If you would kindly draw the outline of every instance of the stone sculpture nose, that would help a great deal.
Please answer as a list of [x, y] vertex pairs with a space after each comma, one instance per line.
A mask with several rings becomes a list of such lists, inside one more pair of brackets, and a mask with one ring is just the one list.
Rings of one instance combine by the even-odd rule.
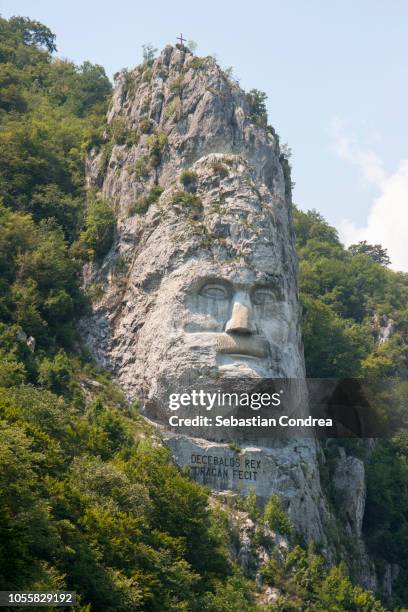
[[246, 294], [241, 293], [235, 296], [231, 316], [226, 325], [225, 331], [230, 332], [244, 334], [254, 334], [256, 331], [251, 319], [252, 317], [250, 298]]

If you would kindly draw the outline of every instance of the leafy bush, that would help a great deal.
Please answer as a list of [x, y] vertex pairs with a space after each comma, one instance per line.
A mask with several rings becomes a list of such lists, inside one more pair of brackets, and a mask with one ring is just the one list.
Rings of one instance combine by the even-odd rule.
[[193, 171], [189, 170], [185, 170], [181, 172], [180, 178], [180, 182], [187, 191], [193, 191], [195, 190], [198, 178], [197, 173]]
[[149, 154], [151, 163], [153, 168], [157, 168], [161, 162], [163, 153], [167, 143], [167, 136], [163, 132], [157, 131], [150, 135], [147, 140], [147, 144], [149, 149]]
[[278, 562], [274, 556], [261, 570], [262, 577], [268, 585], [279, 587], [281, 594], [276, 602], [276, 609], [294, 612], [300, 609], [317, 610], [335, 610], [339, 612], [365, 612], [369, 610], [373, 612], [385, 612], [385, 610], [369, 591], [365, 591], [360, 587], [353, 585], [348, 576], [344, 564], [327, 569], [324, 558], [314, 553], [312, 549], [306, 551], [297, 546], [285, 555], [283, 563]]
[[156, 48], [151, 44], [150, 43], [142, 45], [143, 55], [143, 61], [149, 66], [153, 64], [154, 59], [157, 52], [157, 48]]
[[274, 493], [269, 499], [264, 510], [264, 520], [272, 530], [277, 532], [282, 535], [290, 536], [293, 531], [293, 527], [282, 504], [280, 497]]
[[369, 349], [369, 342], [366, 329], [360, 327], [353, 322], [342, 318], [329, 306], [322, 301], [302, 294], [303, 317], [302, 334], [309, 376], [316, 377], [352, 377], [358, 375], [361, 371], [361, 362]]
[[[187, 68], [191, 68], [195, 70], [199, 70], [205, 67], [207, 60], [207, 58], [203, 57], [193, 57], [191, 61], [189, 63]], [[194, 52], [193, 49], [192, 52]]]
[[151, 169], [148, 156], [144, 155], [145, 156], [142, 156], [136, 160], [134, 168], [134, 172], [137, 178], [146, 178], [149, 176]]
[[176, 96], [167, 104], [166, 109], [166, 117], [171, 117], [175, 116], [177, 119], [181, 110], [181, 101], [180, 97]]
[[199, 197], [191, 193], [184, 191], [177, 191], [173, 196], [171, 204], [193, 209], [198, 209], [202, 207], [202, 203]]
[[228, 445], [230, 449], [237, 453], [240, 453], [242, 449], [239, 446], [236, 442], [233, 441], [228, 444]]
[[100, 259], [104, 257], [111, 247], [113, 242], [114, 234], [116, 223], [115, 216], [109, 204], [104, 200], [96, 197], [91, 194], [88, 200], [88, 205], [86, 213], [85, 229], [81, 234], [80, 239], [87, 250], [87, 254], [90, 259]]
[[222, 178], [228, 176], [229, 172], [228, 166], [225, 164], [221, 162], [212, 162], [210, 165], [211, 169], [213, 173], [218, 175]]
[[53, 359], [45, 358], [40, 362], [38, 381], [40, 385], [56, 394], [63, 395], [68, 394], [73, 383], [73, 368], [70, 360], [64, 351], [60, 350]]
[[150, 133], [152, 128], [152, 124], [151, 120], [147, 118], [143, 118], [140, 122], [138, 128], [141, 134], [146, 134]]
[[26, 382], [26, 369], [23, 363], [18, 360], [15, 354], [6, 352], [0, 348], [0, 387], [10, 387], [19, 385]]
[[184, 76], [181, 72], [171, 83], [170, 86], [170, 90], [174, 93], [179, 97], [181, 97], [182, 93], [183, 86], [184, 80]]
[[140, 139], [140, 135], [139, 130], [135, 129], [130, 129], [127, 125], [126, 119], [123, 117], [115, 117], [111, 122], [108, 127], [109, 142], [112, 144], [121, 145], [125, 145], [130, 146], [138, 144]]
[[252, 89], [247, 93], [246, 98], [248, 103], [250, 116], [251, 120], [259, 127], [263, 127], [266, 128], [267, 124], [267, 114], [266, 103], [267, 97], [266, 93], [256, 89]]
[[257, 521], [260, 517], [261, 513], [258, 506], [257, 502], [257, 498], [255, 490], [251, 490], [247, 496], [239, 497], [236, 501], [236, 506], [240, 511], [247, 512], [252, 521]]
[[74, 240], [77, 234], [78, 226], [82, 223], [84, 215], [83, 204], [83, 198], [65, 193], [55, 184], [47, 184], [34, 189], [31, 198], [26, 210], [31, 213], [34, 221], [39, 222], [43, 219], [52, 217], [63, 230], [65, 238], [70, 242]]
[[157, 202], [164, 190], [163, 188], [158, 185], [154, 185], [147, 196], [138, 200], [131, 208], [129, 211], [129, 215], [139, 214], [143, 214], [147, 211], [151, 204], [153, 204]]

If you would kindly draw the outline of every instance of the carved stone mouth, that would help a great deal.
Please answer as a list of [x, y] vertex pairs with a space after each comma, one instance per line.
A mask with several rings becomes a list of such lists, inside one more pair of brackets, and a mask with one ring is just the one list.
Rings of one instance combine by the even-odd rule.
[[262, 336], [246, 336], [223, 333], [217, 335], [216, 344], [217, 352], [224, 354], [232, 354], [249, 356], [261, 358], [266, 358], [268, 355], [268, 343]]

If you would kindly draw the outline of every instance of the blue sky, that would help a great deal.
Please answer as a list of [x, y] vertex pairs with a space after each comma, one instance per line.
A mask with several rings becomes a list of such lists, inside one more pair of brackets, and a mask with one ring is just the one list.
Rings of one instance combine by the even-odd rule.
[[0, 12], [5, 18], [17, 13], [42, 21], [57, 34], [58, 55], [80, 62], [87, 60], [103, 65], [110, 75], [124, 67], [131, 67], [141, 61], [141, 45], [150, 42], [159, 49], [169, 42], [174, 43], [180, 32], [197, 42], [198, 55], [215, 54], [223, 67], [231, 66], [244, 89], [257, 88], [267, 92], [270, 122], [293, 151], [294, 200], [302, 209], [315, 208], [339, 229], [346, 242], [366, 238], [372, 242], [382, 242], [390, 251], [395, 267], [408, 271], [408, 249], [405, 244], [408, 233], [408, 115], [408, 37], [406, 33], [408, 18], [408, 2], [401, 0], [325, 0], [273, 0], [188, 2], [156, 0], [152, 2], [72, 0], [68, 3], [45, 0], [0, 0]]

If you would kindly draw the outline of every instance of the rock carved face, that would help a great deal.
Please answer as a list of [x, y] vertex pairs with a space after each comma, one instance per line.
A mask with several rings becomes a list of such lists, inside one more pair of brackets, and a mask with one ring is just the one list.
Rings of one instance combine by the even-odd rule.
[[221, 371], [232, 372], [236, 369], [261, 370], [271, 376], [274, 359], [277, 363], [281, 345], [287, 340], [288, 328], [279, 276], [270, 280], [266, 278], [258, 278], [248, 270], [241, 270], [239, 274], [227, 274], [220, 269], [220, 273], [196, 279], [187, 291], [185, 302], [186, 316], [184, 327], [188, 342], [200, 341], [213, 347], [216, 364]]
[[145, 379], [148, 387], [154, 378], [160, 379], [160, 386], [164, 388], [198, 380], [242, 376], [266, 378], [294, 377], [299, 373], [293, 369], [301, 363], [298, 347], [296, 322], [297, 316], [292, 302], [287, 299], [284, 292], [284, 281], [279, 274], [255, 271], [241, 262], [240, 266], [192, 258], [186, 260], [161, 282], [145, 318], [137, 346], [150, 349], [139, 352], [141, 364], [146, 374]]
[[[132, 263], [115, 326], [110, 358], [117, 366], [121, 381], [132, 396], [141, 386], [152, 396], [160, 389], [174, 387], [200, 379], [215, 380], [220, 377], [296, 378], [303, 376], [303, 357], [301, 353], [295, 262], [286, 204], [282, 198], [261, 185], [256, 190], [247, 164], [239, 158], [233, 158], [222, 181], [213, 172], [214, 159], [212, 155], [200, 159], [193, 167], [197, 177], [195, 196], [201, 205], [191, 210], [175, 203], [173, 191], [179, 189], [177, 185], [164, 192], [157, 207], [153, 207], [139, 223], [140, 230]], [[129, 226], [129, 237], [135, 231]]]
[[147, 412], [151, 418], [160, 420], [171, 393], [181, 393], [190, 389], [202, 389], [206, 391], [218, 388], [226, 390], [235, 389], [235, 380], [298, 377], [301, 372], [301, 359], [297, 337], [297, 313], [284, 291], [284, 281], [279, 274], [254, 271], [242, 261], [240, 266], [192, 258], [186, 260], [162, 281], [146, 317], [139, 341], [139, 346], [150, 347], [142, 357], [146, 384]]

